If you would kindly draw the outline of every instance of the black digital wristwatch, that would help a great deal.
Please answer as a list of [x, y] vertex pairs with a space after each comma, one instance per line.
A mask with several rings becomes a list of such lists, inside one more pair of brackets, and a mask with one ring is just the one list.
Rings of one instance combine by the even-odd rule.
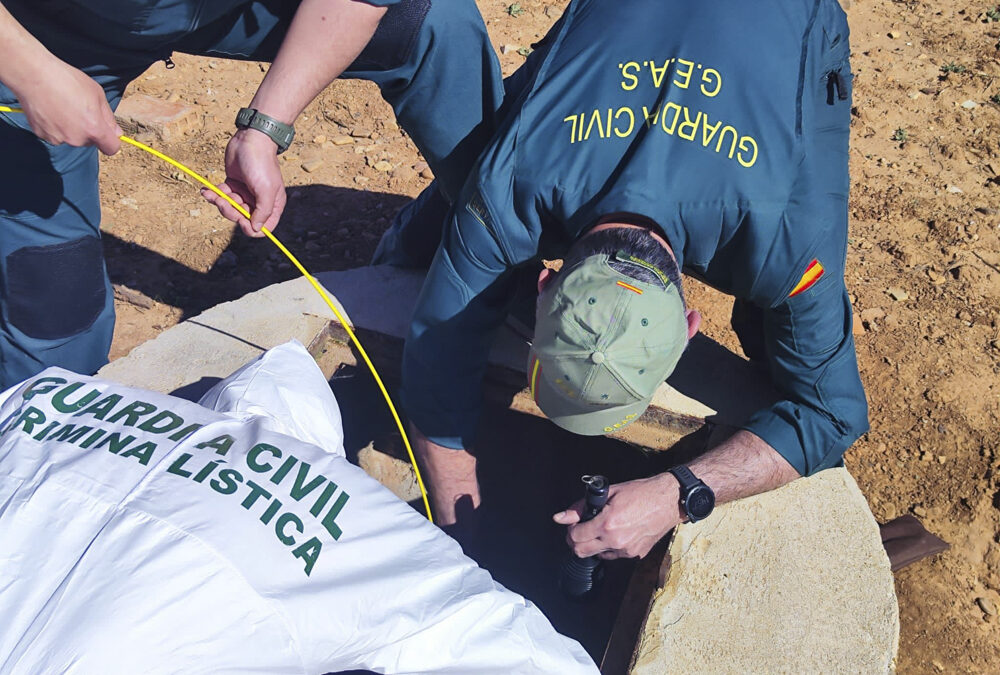
[[696, 522], [705, 518], [713, 511], [715, 504], [715, 494], [705, 483], [696, 477], [688, 467], [681, 465], [668, 470], [678, 481], [680, 485], [680, 503], [690, 522]]

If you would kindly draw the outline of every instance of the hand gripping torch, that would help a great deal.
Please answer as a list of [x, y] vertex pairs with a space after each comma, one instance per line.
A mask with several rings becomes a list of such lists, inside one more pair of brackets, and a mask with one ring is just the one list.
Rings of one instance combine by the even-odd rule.
[[[596, 555], [582, 558], [570, 553], [561, 566], [559, 577], [559, 588], [569, 597], [575, 599], [585, 599], [593, 596], [603, 576], [602, 561]], [[608, 500], [609, 481], [603, 476], [583, 475], [582, 480], [585, 485], [585, 507], [580, 522], [590, 521], [601, 512]]]

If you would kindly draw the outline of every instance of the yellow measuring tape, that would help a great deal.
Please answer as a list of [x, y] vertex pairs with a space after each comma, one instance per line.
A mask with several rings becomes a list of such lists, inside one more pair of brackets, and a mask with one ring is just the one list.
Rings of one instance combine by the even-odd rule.
[[[416, 476], [428, 520], [434, 522], [427, 494], [412, 448], [398, 413], [381, 378], [366, 352], [347, 321], [331, 300], [325, 291], [297, 259], [266, 227], [262, 227], [262, 231], [288, 258], [320, 295], [346, 331], [370, 370], [380, 390], [386, 401], [401, 435]], [[240, 213], [249, 220], [252, 216], [248, 211], [226, 194], [199, 174], [172, 158], [128, 136], [122, 135], [121, 140], [145, 151], [179, 169], [226, 200]], [[22, 109], [0, 105], [0, 112], [23, 113]]]

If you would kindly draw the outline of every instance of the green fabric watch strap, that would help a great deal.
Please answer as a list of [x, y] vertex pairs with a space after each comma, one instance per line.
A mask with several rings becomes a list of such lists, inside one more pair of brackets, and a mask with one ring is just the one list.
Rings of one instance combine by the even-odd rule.
[[278, 147], [277, 153], [281, 154], [289, 147], [294, 137], [294, 127], [279, 121], [252, 108], [240, 108], [236, 118], [236, 126], [240, 129], [254, 129], [263, 133], [272, 139]]

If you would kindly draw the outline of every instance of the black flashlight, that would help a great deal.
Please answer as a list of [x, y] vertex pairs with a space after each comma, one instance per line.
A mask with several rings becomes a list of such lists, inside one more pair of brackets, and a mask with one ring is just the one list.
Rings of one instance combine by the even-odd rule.
[[[560, 567], [559, 586], [563, 593], [573, 599], [587, 599], [593, 596], [603, 577], [602, 561], [595, 555], [582, 559], [571, 552]], [[581, 478], [585, 486], [585, 507], [580, 522], [589, 521], [599, 514], [607, 502], [609, 483], [606, 477], [586, 475]]]

